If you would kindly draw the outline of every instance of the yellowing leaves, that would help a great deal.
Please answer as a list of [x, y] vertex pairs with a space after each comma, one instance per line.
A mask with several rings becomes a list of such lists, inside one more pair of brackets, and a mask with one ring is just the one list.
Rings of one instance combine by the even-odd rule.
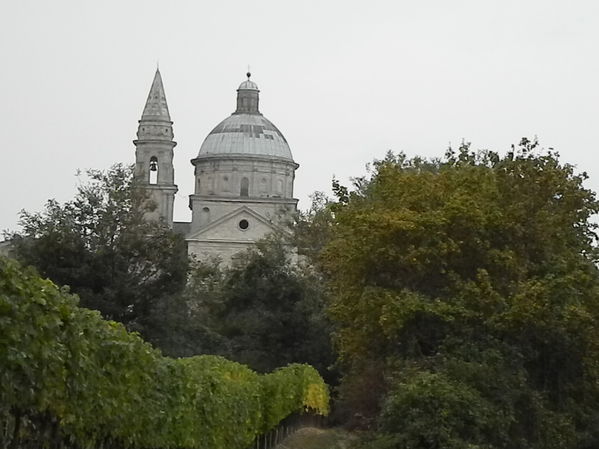
[[33, 446], [44, 441], [43, 427], [56, 421], [60, 429], [59, 437], [83, 447], [97, 446], [108, 442], [115, 446], [125, 444], [133, 449], [150, 447], [208, 449], [247, 449], [257, 435], [275, 426], [290, 414], [307, 410], [321, 414], [328, 414], [328, 389], [315, 369], [306, 365], [291, 365], [266, 375], [259, 375], [245, 366], [216, 356], [201, 356], [175, 360], [164, 357], [136, 334], [127, 332], [122, 324], [103, 320], [97, 312], [78, 308], [76, 298], [41, 279], [30, 270], [21, 270], [16, 263], [0, 258], [0, 377], [0, 422], [4, 426], [14, 425], [15, 417], [27, 417], [21, 433]]

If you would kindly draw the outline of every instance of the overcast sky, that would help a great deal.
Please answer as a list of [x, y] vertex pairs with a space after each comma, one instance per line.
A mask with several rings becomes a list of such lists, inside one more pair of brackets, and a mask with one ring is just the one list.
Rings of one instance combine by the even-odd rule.
[[49, 197], [68, 201], [76, 191], [76, 169], [105, 168], [116, 162], [134, 162], [133, 141], [158, 59], [178, 145], [175, 149], [176, 181], [179, 187], [175, 209], [176, 220], [190, 220], [187, 197], [193, 188], [193, 168], [189, 161], [195, 157], [206, 134], [235, 109], [235, 92], [249, 65], [261, 92], [261, 110], [284, 134], [300, 167], [296, 174], [296, 193], [302, 209], [308, 207], [308, 195], [315, 190], [328, 190], [333, 174], [342, 180], [365, 173], [364, 165], [391, 150], [426, 156], [442, 156], [450, 141], [456, 147], [464, 138], [476, 148], [490, 148], [503, 153], [523, 136], [538, 136], [543, 146], [556, 148], [565, 160], [590, 173], [589, 187], [599, 191], [599, 0], [461, 0], [225, 1], [0, 0], [0, 137], [2, 157], [0, 179], [0, 229], [15, 229], [19, 210], [39, 211]]

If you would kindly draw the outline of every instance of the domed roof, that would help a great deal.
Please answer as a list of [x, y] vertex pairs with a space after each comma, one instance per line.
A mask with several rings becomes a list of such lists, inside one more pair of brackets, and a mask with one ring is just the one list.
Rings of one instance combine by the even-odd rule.
[[238, 89], [253, 90], [259, 90], [257, 84], [248, 78], [247, 80], [243, 81], [240, 85]]
[[204, 141], [200, 149], [198, 157], [224, 154], [229, 155], [248, 155], [274, 157], [293, 160], [290, 148], [283, 134], [264, 116], [256, 114], [234, 114], [224, 120], [211, 131]]
[[198, 158], [225, 155], [260, 156], [284, 159], [294, 162], [288, 143], [282, 133], [267, 119], [258, 110], [259, 92], [258, 85], [249, 79], [251, 75], [248, 72], [248, 79], [239, 86], [237, 97], [237, 110], [229, 117], [224, 120], [211, 131], [204, 141], [199, 151]]

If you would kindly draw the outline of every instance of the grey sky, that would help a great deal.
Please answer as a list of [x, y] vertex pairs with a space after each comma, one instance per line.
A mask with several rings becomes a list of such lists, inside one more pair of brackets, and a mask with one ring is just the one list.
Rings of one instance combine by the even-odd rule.
[[456, 145], [465, 137], [476, 148], [490, 148], [503, 152], [521, 137], [537, 135], [544, 146], [557, 148], [564, 160], [591, 174], [588, 186], [599, 191], [599, 2], [592, 0], [553, 1], [549, 0], [309, 1], [173, 1], [1, 0], [0, 35], [0, 139], [2, 143], [0, 229], [15, 228], [19, 209], [40, 210], [47, 199], [70, 200], [77, 184], [76, 169], [105, 168], [116, 162], [133, 163], [135, 131], [159, 59], [178, 146], [175, 150], [176, 181], [179, 187], [175, 209], [175, 220], [190, 220], [186, 202], [193, 185], [193, 168], [188, 160], [195, 157], [206, 134], [235, 109], [235, 90], [244, 77], [248, 63], [261, 92], [261, 111], [285, 134], [298, 164], [296, 191], [302, 209], [308, 206], [307, 195], [315, 190], [328, 190], [333, 174], [342, 180], [363, 174], [365, 164], [390, 149], [414, 155], [441, 156], [450, 141]]

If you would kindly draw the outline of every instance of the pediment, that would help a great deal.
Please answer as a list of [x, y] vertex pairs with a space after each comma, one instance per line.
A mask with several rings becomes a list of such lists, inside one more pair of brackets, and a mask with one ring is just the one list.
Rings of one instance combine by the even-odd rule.
[[[223, 216], [201, 229], [187, 236], [186, 240], [251, 242], [254, 242], [273, 232], [284, 232], [281, 228], [273, 223], [264, 216], [246, 206], [242, 206]], [[247, 226], [244, 230], [243, 227], [247, 222]]]

